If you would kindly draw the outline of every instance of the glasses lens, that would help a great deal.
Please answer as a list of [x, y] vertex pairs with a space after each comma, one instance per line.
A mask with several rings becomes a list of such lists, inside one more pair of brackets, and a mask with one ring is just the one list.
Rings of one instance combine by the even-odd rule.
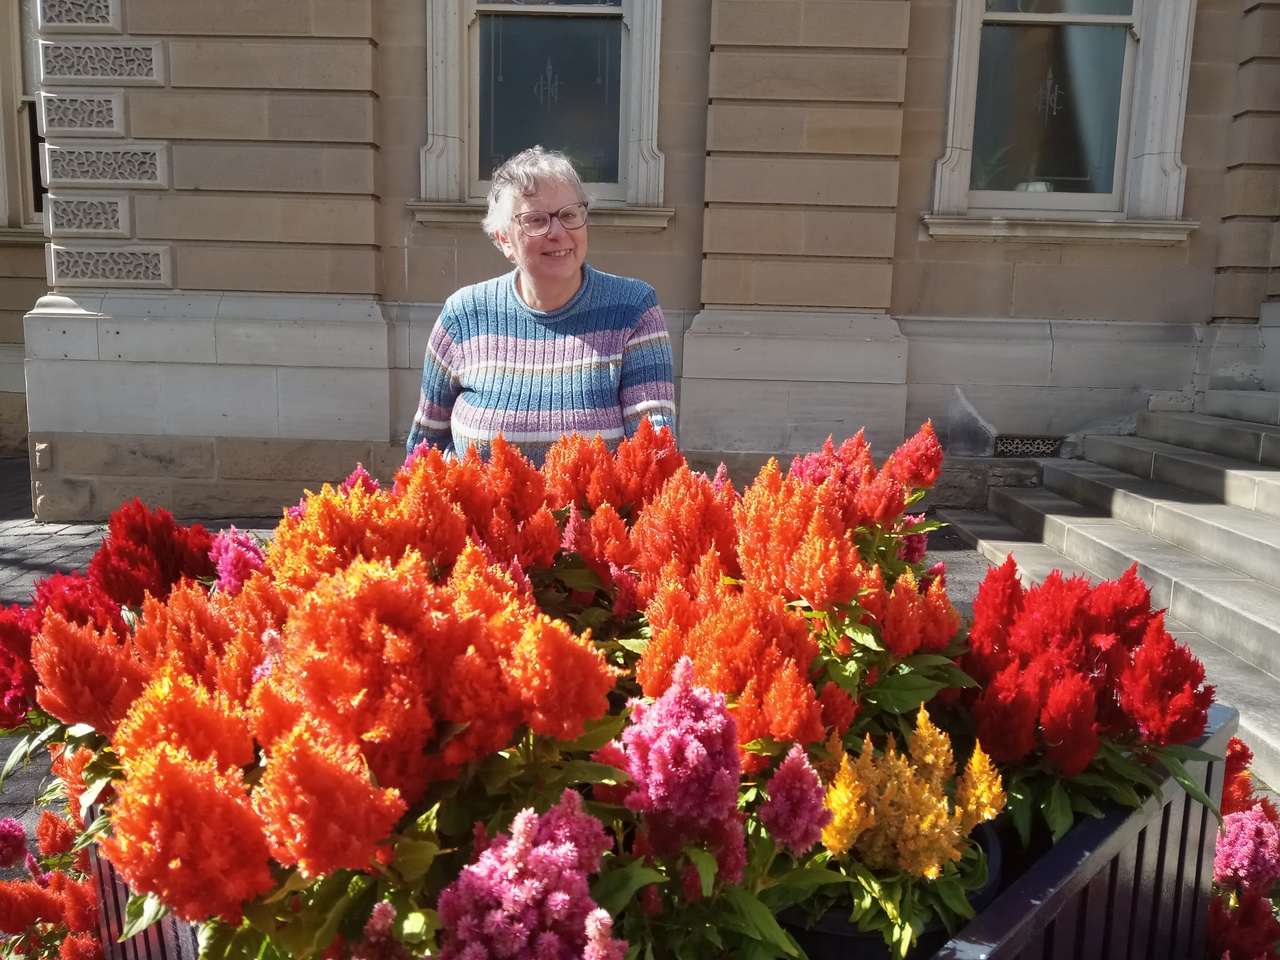
[[551, 218], [549, 214], [536, 211], [522, 214], [518, 218], [522, 231], [528, 236], [533, 237], [542, 235], [548, 232]]
[[566, 206], [558, 212], [557, 217], [566, 229], [575, 229], [586, 223], [587, 209], [584, 204], [579, 203]]

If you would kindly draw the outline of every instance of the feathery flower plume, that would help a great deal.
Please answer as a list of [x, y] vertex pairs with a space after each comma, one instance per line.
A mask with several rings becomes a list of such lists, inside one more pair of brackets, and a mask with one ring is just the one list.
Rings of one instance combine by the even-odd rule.
[[776, 840], [798, 857], [803, 855], [822, 839], [823, 829], [833, 820], [833, 813], [824, 804], [825, 793], [817, 773], [809, 763], [807, 755], [801, 746], [792, 747], [768, 784], [768, 799], [757, 809], [760, 822]]
[[1224, 816], [1224, 827], [1217, 845], [1214, 864], [1214, 878], [1217, 883], [1243, 891], [1267, 894], [1280, 877], [1280, 827], [1269, 819], [1259, 803], [1246, 810]]
[[263, 568], [264, 560], [263, 551], [251, 534], [237, 530], [233, 524], [228, 530], [218, 533], [214, 538], [210, 551], [217, 575], [215, 586], [218, 590], [234, 595], [238, 593], [250, 576]]

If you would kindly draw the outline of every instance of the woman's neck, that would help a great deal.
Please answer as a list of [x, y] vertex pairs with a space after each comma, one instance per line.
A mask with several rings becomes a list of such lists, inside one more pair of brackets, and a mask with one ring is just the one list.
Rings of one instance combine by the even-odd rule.
[[516, 273], [516, 290], [521, 299], [529, 308], [539, 312], [551, 312], [564, 306], [575, 296], [584, 281], [584, 269], [578, 272], [575, 278], [558, 283], [537, 285], [524, 273]]

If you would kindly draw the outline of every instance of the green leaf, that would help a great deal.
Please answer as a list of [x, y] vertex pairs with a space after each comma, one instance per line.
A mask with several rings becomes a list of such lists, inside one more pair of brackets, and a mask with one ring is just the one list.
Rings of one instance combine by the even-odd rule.
[[602, 783], [611, 785], [631, 780], [629, 774], [618, 768], [608, 764], [585, 760], [573, 760], [563, 765], [555, 781], [560, 782], [578, 784], [591, 784]]
[[1055, 843], [1062, 838], [1074, 823], [1074, 818], [1070, 798], [1061, 781], [1053, 783], [1048, 795], [1041, 803], [1041, 809], [1050, 828]]
[[554, 571], [555, 578], [570, 589], [593, 593], [604, 588], [598, 576], [586, 566], [576, 564], [557, 567]]
[[702, 897], [711, 897], [718, 869], [718, 865], [714, 855], [705, 850], [693, 847], [686, 847], [684, 851], [697, 870], [701, 884]]
[[110, 818], [104, 811], [93, 822], [86, 826], [85, 830], [76, 838], [72, 848], [73, 853], [92, 845], [110, 826]]
[[1024, 850], [1030, 846], [1032, 830], [1033, 811], [1032, 807], [1034, 802], [1032, 795], [1027, 790], [1027, 784], [1020, 783], [1016, 786], [1010, 786], [1007, 790], [1008, 803], [1007, 807]]
[[903, 714], [916, 712], [921, 704], [931, 699], [945, 684], [917, 673], [895, 673], [883, 678], [864, 692], [863, 699], [878, 706], [891, 713]]
[[1182, 761], [1172, 756], [1162, 756], [1161, 761], [1190, 797], [1203, 805], [1213, 813], [1218, 822], [1220, 830], [1223, 826], [1223, 818], [1219, 809], [1196, 780], [1190, 775]]
[[967, 897], [964, 885], [955, 878], [941, 878], [930, 884], [930, 888], [945, 905], [949, 909], [958, 916], [968, 918], [974, 916], [974, 910]]
[[21, 764], [25, 764], [30, 758], [30, 736], [24, 736], [17, 743], [12, 750], [4, 767], [0, 772], [0, 787], [11, 773]]
[[854, 621], [845, 625], [842, 630], [843, 635], [855, 643], [876, 652], [882, 652], [885, 648], [875, 631], [870, 627]]
[[778, 923], [772, 912], [754, 895], [737, 885], [724, 887], [722, 894], [731, 908], [745, 923], [749, 931], [755, 938], [780, 950], [788, 957], [797, 957], [800, 953], [794, 942]]
[[139, 895], [130, 892], [125, 911], [125, 922], [118, 942], [124, 942], [133, 936], [145, 930], [168, 914], [169, 909], [159, 898], [152, 894]]
[[1089, 796], [1078, 791], [1072, 791], [1070, 797], [1071, 804], [1073, 811], [1093, 817], [1100, 818], [1104, 815], [1102, 811]]
[[396, 918], [397, 936], [403, 942], [413, 944], [421, 943], [440, 928], [440, 922], [435, 910], [412, 910]]
[[900, 661], [900, 665], [914, 670], [934, 666], [954, 665], [952, 659], [943, 655], [934, 653], [924, 653], [908, 656]]
[[643, 866], [640, 861], [622, 867], [603, 871], [597, 878], [591, 889], [592, 897], [598, 905], [616, 917], [640, 889], [651, 884], [664, 883], [667, 879], [664, 874], [654, 869]]
[[584, 733], [574, 740], [560, 744], [562, 750], [577, 752], [594, 752], [617, 738], [624, 726], [629, 714], [625, 712], [617, 715], [610, 715], [598, 720], [588, 721], [584, 726]]
[[1171, 756], [1184, 762], [1222, 762], [1224, 758], [1187, 744], [1168, 744], [1151, 751], [1163, 762], [1166, 758]]
[[648, 638], [627, 638], [619, 637], [616, 642], [621, 646], [631, 652], [639, 654], [643, 654], [648, 648], [650, 641]]
[[402, 838], [395, 843], [394, 866], [405, 880], [411, 883], [425, 876], [441, 849], [437, 843], [427, 840], [408, 838]]

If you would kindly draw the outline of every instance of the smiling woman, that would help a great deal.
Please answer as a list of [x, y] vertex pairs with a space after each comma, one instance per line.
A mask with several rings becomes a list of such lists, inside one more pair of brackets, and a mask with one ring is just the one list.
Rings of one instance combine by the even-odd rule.
[[644, 418], [657, 427], [675, 428], [673, 369], [667, 326], [652, 287], [641, 281], [601, 273], [587, 265], [589, 205], [576, 170], [565, 155], [536, 146], [511, 158], [493, 172], [484, 229], [517, 269], [507, 275], [458, 290], [445, 304], [426, 349], [420, 402], [406, 447], [411, 454], [423, 443], [439, 448], [448, 456], [460, 456], [473, 446], [483, 458], [499, 432], [539, 466], [551, 444], [564, 434], [600, 435], [611, 448], [635, 431]]

